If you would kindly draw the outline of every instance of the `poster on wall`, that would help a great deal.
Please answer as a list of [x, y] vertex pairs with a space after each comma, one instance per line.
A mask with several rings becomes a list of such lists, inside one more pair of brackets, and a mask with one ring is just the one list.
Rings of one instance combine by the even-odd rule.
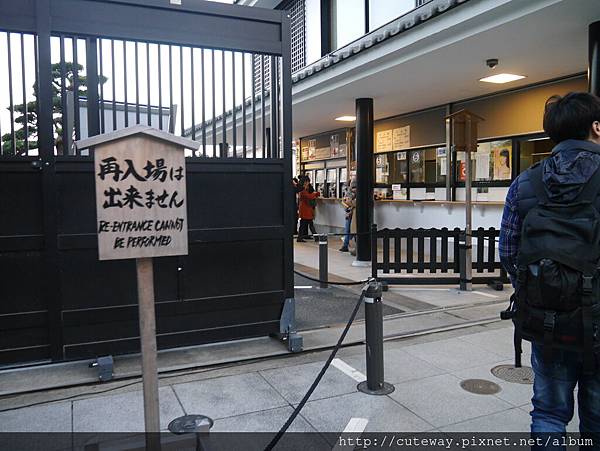
[[410, 142], [410, 125], [394, 129], [393, 128], [392, 136], [392, 140], [393, 150], [399, 150], [411, 147]]
[[301, 150], [301, 161], [308, 161], [309, 157], [309, 148], [307, 147], [303, 147]]
[[335, 134], [330, 136], [330, 156], [334, 158], [338, 156], [339, 154], [340, 147], [339, 142], [339, 134]]
[[490, 143], [490, 148], [494, 158], [493, 169], [494, 180], [507, 180], [511, 179], [511, 165], [512, 143], [509, 139], [505, 141], [496, 141]]
[[385, 152], [393, 150], [393, 130], [382, 131], [377, 133], [376, 138], [376, 152]]
[[313, 139], [308, 141], [308, 160], [314, 160], [316, 157], [316, 140]]
[[316, 149], [315, 154], [315, 159], [319, 160], [328, 159], [331, 157], [331, 148], [329, 147], [324, 147]]

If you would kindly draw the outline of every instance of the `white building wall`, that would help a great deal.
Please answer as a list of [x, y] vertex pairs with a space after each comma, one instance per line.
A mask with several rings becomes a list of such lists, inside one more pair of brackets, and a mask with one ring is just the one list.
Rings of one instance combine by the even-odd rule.
[[320, 0], [305, 0], [305, 35], [306, 66], [322, 58], [321, 57], [321, 34], [320, 23], [321, 17], [320, 4]]

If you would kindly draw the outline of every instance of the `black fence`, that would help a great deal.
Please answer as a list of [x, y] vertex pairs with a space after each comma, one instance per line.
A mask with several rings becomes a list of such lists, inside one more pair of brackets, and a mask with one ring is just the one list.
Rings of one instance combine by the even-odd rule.
[[[461, 251], [466, 245], [464, 231], [458, 228], [426, 229], [378, 229], [375, 224], [372, 229], [372, 276], [388, 284], [405, 285], [460, 284], [461, 276], [467, 263]], [[489, 275], [472, 277], [471, 282], [484, 284], [509, 282], [497, 256], [496, 241], [500, 232], [494, 228], [486, 229], [480, 228], [473, 231], [472, 236], [475, 241], [476, 251], [473, 255], [472, 268], [479, 274], [485, 273]], [[385, 276], [392, 273], [397, 274], [427, 273], [431, 276], [406, 277]], [[432, 278], [431, 274], [451, 274], [450, 276], [442, 275]], [[380, 260], [379, 246], [382, 251]]]
[[[285, 12], [206, 2], [185, 2], [181, 7], [162, 0], [0, 0], [0, 80], [7, 80], [0, 85], [0, 310], [0, 364], [63, 360], [138, 351], [139, 345], [134, 260], [98, 262], [92, 153], [76, 149], [76, 140], [136, 124], [150, 125], [201, 142], [198, 152], [187, 152], [189, 256], [157, 259], [154, 266], [158, 346], [164, 348], [279, 333], [283, 308], [293, 296], [293, 276], [291, 158], [291, 85], [289, 20]], [[257, 75], [252, 67], [258, 60], [262, 71]]]

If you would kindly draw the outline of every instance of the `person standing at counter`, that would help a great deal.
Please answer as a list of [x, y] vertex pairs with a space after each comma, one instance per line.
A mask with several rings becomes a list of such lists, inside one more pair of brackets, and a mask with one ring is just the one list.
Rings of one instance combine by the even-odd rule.
[[349, 191], [342, 201], [342, 205], [345, 210], [345, 228], [344, 232], [345, 234], [343, 244], [339, 251], [342, 252], [349, 252], [349, 247], [350, 241], [353, 236], [351, 236], [353, 221], [354, 211], [356, 207], [356, 181], [352, 180], [350, 185], [350, 189]]
[[308, 228], [310, 227], [313, 232], [315, 232], [313, 221], [314, 219], [314, 208], [312, 203], [319, 195], [318, 191], [309, 192], [310, 188], [310, 182], [308, 178], [303, 180], [303, 189], [299, 194], [299, 210], [300, 224], [297, 242], [305, 242], [304, 238], [308, 238]]

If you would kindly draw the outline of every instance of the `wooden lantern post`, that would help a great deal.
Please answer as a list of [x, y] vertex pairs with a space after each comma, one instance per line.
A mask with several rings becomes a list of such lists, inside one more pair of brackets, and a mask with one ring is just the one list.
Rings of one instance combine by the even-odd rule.
[[[464, 243], [461, 247], [461, 276], [460, 289], [466, 291], [472, 291], [472, 185], [471, 176], [472, 172], [471, 153], [477, 151], [478, 129], [478, 122], [484, 119], [466, 110], [461, 110], [457, 112], [449, 115], [445, 119], [450, 121], [451, 133], [455, 152], [464, 152], [465, 156], [465, 169], [464, 173], [465, 183], [465, 232]], [[460, 166], [457, 170], [461, 171]]]
[[138, 125], [77, 142], [78, 149], [92, 148], [94, 152], [98, 245], [99, 260], [136, 259], [136, 266], [142, 363], [145, 433], [160, 433], [156, 329], [153, 266], [153, 257], [188, 255], [188, 239], [185, 160], [184, 149], [198, 149], [198, 143], [146, 126]]

